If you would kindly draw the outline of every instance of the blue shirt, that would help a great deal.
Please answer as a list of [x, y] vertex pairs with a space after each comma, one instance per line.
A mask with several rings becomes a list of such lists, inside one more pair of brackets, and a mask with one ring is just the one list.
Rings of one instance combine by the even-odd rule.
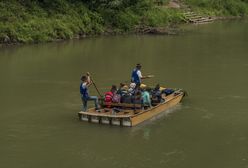
[[81, 83], [80, 86], [80, 92], [83, 99], [88, 99], [89, 97], [89, 93], [87, 85], [87, 82], [83, 83]]
[[140, 70], [136, 68], [136, 69], [133, 70], [131, 76], [131, 82], [138, 84], [141, 84], [141, 80], [139, 75], [138, 74], [138, 73]]

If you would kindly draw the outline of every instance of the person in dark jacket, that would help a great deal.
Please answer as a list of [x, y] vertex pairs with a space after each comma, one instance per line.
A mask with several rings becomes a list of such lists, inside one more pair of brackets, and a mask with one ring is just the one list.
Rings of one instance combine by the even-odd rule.
[[162, 94], [160, 90], [160, 86], [158, 83], [152, 91], [152, 102], [155, 103], [160, 103], [162, 100], [162, 95], [160, 94]]

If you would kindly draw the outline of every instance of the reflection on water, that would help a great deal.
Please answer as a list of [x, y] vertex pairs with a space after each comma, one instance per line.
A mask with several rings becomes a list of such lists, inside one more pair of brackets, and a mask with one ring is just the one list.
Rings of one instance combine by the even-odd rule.
[[[49, 167], [154, 167], [189, 168], [196, 167], [217, 168], [221, 167], [230, 168], [248, 167], [247, 139], [248, 119], [247, 107], [248, 81], [246, 77], [248, 72], [247, 42], [248, 38], [248, 25], [247, 21], [213, 23], [208, 25], [190, 26], [186, 27], [184, 32], [178, 36], [153, 36], [147, 35], [137, 36], [133, 35], [127, 36], [102, 37], [56, 43], [40, 44], [20, 46], [11, 46], [0, 49], [0, 137], [1, 166], [5, 168], [20, 167]], [[155, 78], [145, 81], [146, 85], [154, 86], [158, 83], [165, 87], [182, 88], [188, 91], [189, 95], [180, 105], [145, 123], [133, 128], [128, 128], [105, 126], [78, 121], [77, 113], [80, 109], [81, 103], [79, 92], [80, 75], [84, 72], [91, 71], [99, 90], [103, 93], [109, 89], [111, 85], [130, 80], [130, 73], [136, 63], [142, 63], [142, 74], [154, 74]], [[92, 95], [98, 95], [93, 87], [89, 90]]]

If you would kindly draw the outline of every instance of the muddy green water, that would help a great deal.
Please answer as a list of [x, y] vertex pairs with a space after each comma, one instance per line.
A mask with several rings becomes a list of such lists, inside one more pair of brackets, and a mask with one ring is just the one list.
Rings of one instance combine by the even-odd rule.
[[[248, 26], [248, 21], [234, 21], [186, 27], [184, 32], [176, 36], [153, 36], [145, 35], [138, 36], [132, 35], [128, 36], [102, 37], [64, 42], [44, 44], [6, 47], [0, 49], [0, 168], [66, 168], [70, 167], [99, 168], [107, 167], [120, 168], [248, 168]], [[112, 84], [117, 84], [121, 81], [129, 81], [131, 69], [138, 62], [143, 64], [143, 74], [154, 74], [155, 78], [146, 81], [150, 85], [160, 84], [169, 87], [183, 88], [188, 91], [189, 95], [184, 101], [167, 115], [133, 128], [126, 128], [105, 126], [80, 122], [77, 117], [77, 113], [80, 109], [81, 102], [79, 94], [79, 85], [81, 72], [91, 71], [97, 85], [102, 92], [106, 91]], [[93, 87], [90, 91], [92, 95], [97, 95]]]

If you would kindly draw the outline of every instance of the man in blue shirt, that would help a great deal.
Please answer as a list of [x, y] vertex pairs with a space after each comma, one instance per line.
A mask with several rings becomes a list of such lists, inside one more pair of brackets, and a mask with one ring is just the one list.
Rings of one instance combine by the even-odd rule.
[[89, 93], [89, 89], [88, 89], [92, 83], [92, 81], [91, 81], [89, 76], [87, 72], [87, 76], [83, 76], [81, 77], [82, 83], [80, 85], [80, 90], [81, 98], [83, 103], [83, 107], [82, 110], [86, 112], [87, 110], [87, 103], [89, 100], [93, 100], [94, 101], [96, 110], [98, 109], [98, 97], [96, 96], [90, 96]]
[[141, 67], [141, 64], [137, 64], [135, 69], [132, 71], [131, 78], [131, 82], [137, 84], [135, 85], [140, 86], [141, 82], [141, 79], [144, 79], [152, 77], [151, 75], [146, 76], [142, 76], [141, 69], [142, 65]]

